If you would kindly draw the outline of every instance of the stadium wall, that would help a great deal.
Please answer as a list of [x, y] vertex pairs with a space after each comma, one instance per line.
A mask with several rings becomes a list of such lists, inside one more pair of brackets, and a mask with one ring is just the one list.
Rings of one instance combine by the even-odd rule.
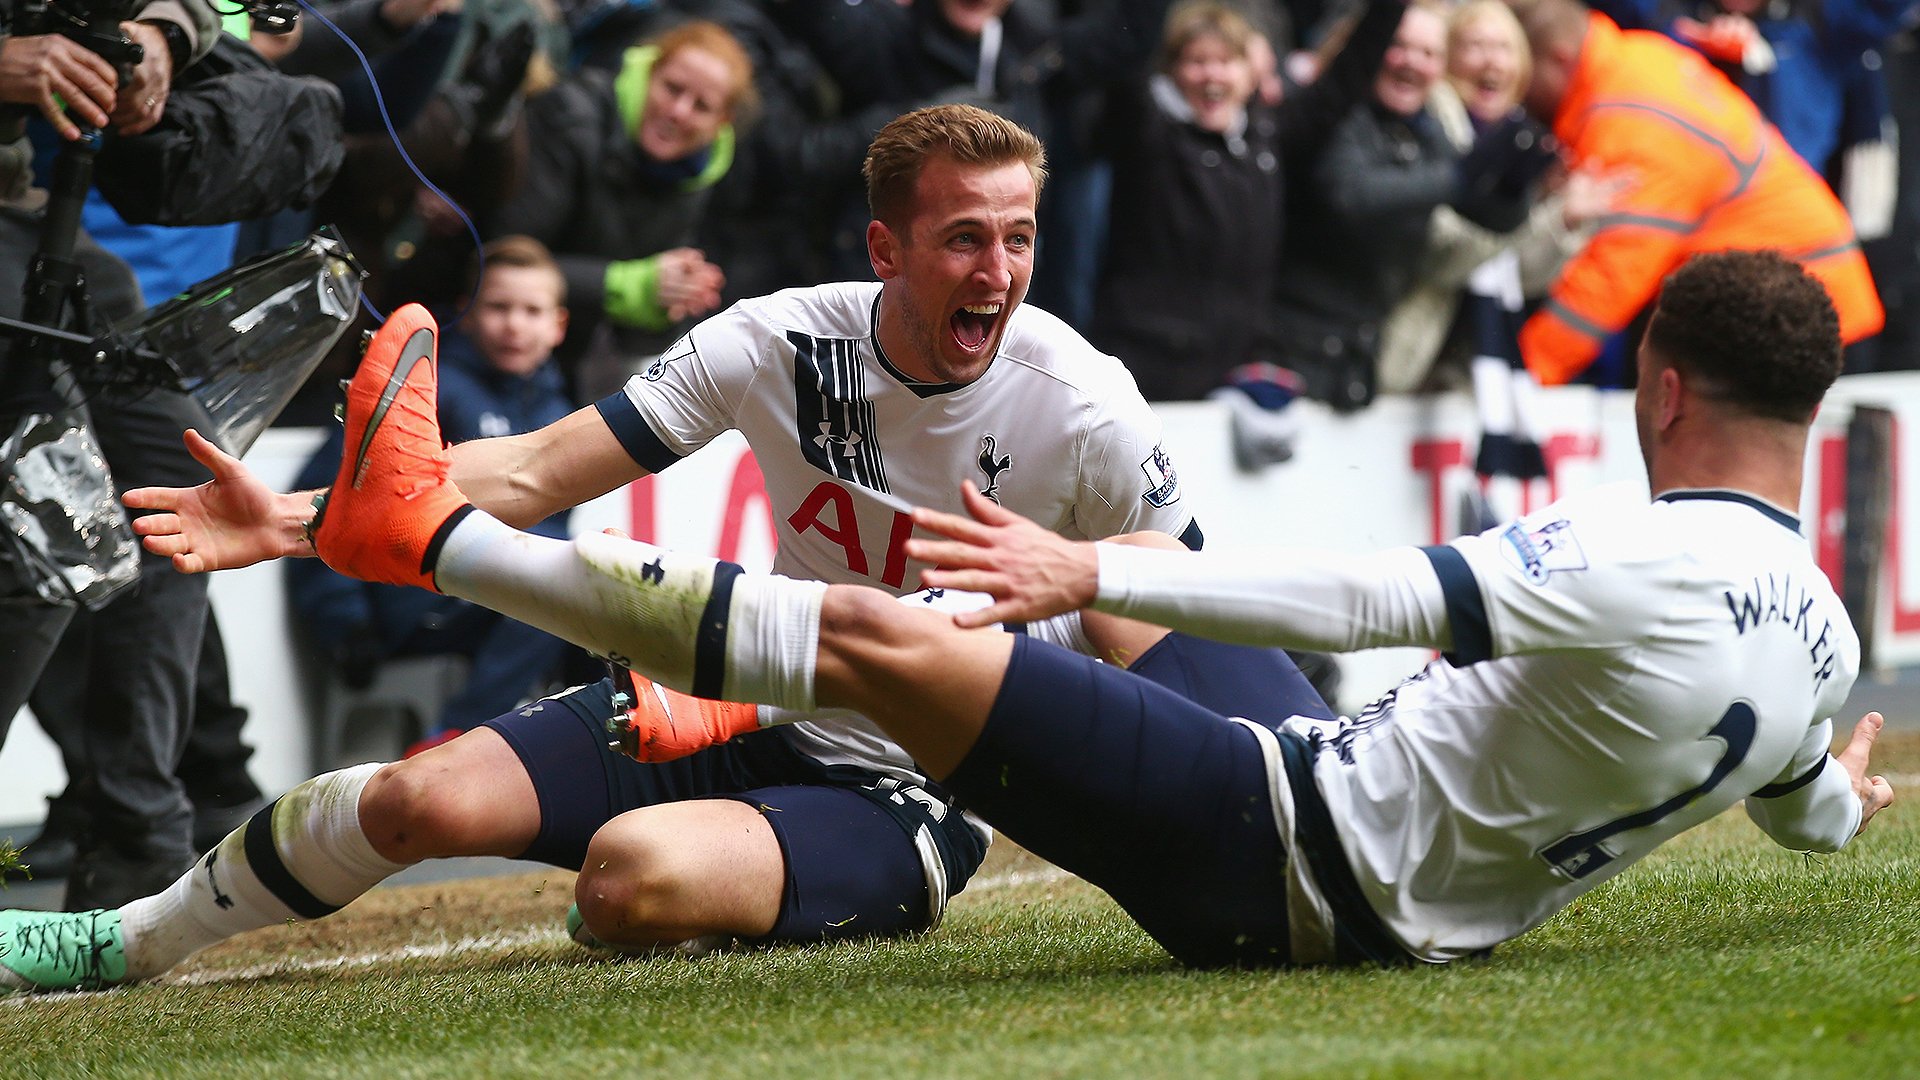
[[[1425, 398], [1386, 398], [1358, 415], [1338, 416], [1309, 403], [1297, 404], [1301, 429], [1294, 459], [1256, 473], [1241, 473], [1232, 462], [1225, 409], [1210, 403], [1163, 405], [1167, 448], [1212, 549], [1296, 543], [1358, 549], [1442, 541], [1456, 531], [1462, 497], [1478, 482], [1470, 469], [1478, 430], [1474, 404], [1465, 394]], [[1872, 664], [1887, 667], [1920, 663], [1920, 481], [1920, 373], [1848, 377], [1830, 394], [1816, 428], [1801, 513], [1821, 564], [1837, 581], [1849, 557], [1878, 568], [1873, 596]], [[655, 478], [648, 478], [575, 511], [574, 531], [618, 527], [640, 538], [765, 567], [773, 551], [773, 528], [758, 469], [738, 438], [728, 437]], [[255, 776], [270, 791], [283, 790], [310, 774], [311, 708], [300, 692], [279, 571], [270, 565], [214, 575], [211, 593], [229, 645], [235, 699], [248, 708]], [[1644, 484], [1629, 395], [1566, 387], [1542, 394], [1539, 420], [1551, 476], [1494, 494], [1497, 503], [1527, 509], [1543, 506], [1561, 494], [1616, 480]], [[64, 772], [52, 746], [27, 715], [20, 717], [0, 753], [0, 823], [35, 824], [44, 814], [43, 798], [64, 786]], [[1882, 407], [1894, 417], [1889, 449], [1851, 467], [1857, 484], [1869, 478], [1886, 481], [1889, 499], [1883, 536], [1852, 536], [1847, 531], [1848, 427], [1856, 405]], [[1426, 662], [1421, 650], [1380, 650], [1345, 658], [1345, 707], [1352, 708]], [[263, 436], [247, 460], [268, 482], [284, 487], [322, 437], [316, 429], [272, 429]]]

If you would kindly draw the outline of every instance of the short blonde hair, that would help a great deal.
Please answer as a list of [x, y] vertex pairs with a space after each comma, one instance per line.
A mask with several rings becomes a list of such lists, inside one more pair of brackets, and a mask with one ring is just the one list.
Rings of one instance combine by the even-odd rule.
[[898, 231], [910, 220], [916, 182], [929, 159], [941, 155], [961, 164], [989, 166], [1016, 163], [1025, 165], [1034, 178], [1036, 197], [1046, 178], [1045, 151], [1037, 137], [1015, 122], [973, 105], [951, 104], [924, 108], [901, 115], [882, 128], [870, 145], [863, 167], [871, 216]]
[[1245, 57], [1257, 32], [1243, 15], [1220, 0], [1181, 0], [1168, 14], [1160, 50], [1160, 71], [1170, 72], [1182, 52], [1197, 39], [1211, 36], [1219, 39], [1236, 54]]
[[1458, 54], [1460, 38], [1473, 26], [1483, 24], [1495, 26], [1507, 35], [1514, 50], [1517, 68], [1517, 77], [1514, 89], [1515, 103], [1523, 99], [1532, 76], [1532, 51], [1525, 31], [1511, 6], [1503, 0], [1468, 0], [1455, 10], [1448, 23], [1447, 43], [1450, 81], [1452, 58]]

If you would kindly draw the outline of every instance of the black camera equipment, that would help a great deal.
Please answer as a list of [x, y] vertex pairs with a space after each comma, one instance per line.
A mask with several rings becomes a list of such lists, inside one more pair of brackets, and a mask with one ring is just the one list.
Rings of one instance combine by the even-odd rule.
[[[237, 457], [282, 408], [352, 319], [360, 298], [361, 271], [339, 239], [323, 231], [294, 247], [232, 268], [118, 326], [104, 327], [89, 309], [85, 279], [75, 251], [102, 131], [81, 123], [81, 138], [64, 142], [55, 157], [38, 243], [26, 276], [21, 319], [0, 318], [6, 353], [0, 369], [0, 519], [0, 596], [36, 595], [47, 604], [80, 603], [96, 609], [138, 579], [137, 549], [85, 414], [87, 398], [101, 389], [180, 391], [199, 414], [191, 423]], [[16, 9], [7, 31], [16, 36], [59, 33], [101, 55], [119, 70], [123, 87], [144, 51], [120, 29], [140, 0], [31, 0]], [[298, 9], [283, 0], [243, 0], [257, 28], [283, 32], [291, 29]], [[30, 110], [10, 105], [11, 127]]]
[[[81, 137], [64, 142], [54, 159], [38, 246], [27, 274], [21, 320], [0, 318], [0, 335], [11, 339], [16, 349], [29, 349], [51, 361], [47, 376], [58, 399], [71, 407], [80, 404], [84, 396], [75, 381], [98, 383], [88, 373], [139, 370], [158, 358], [105, 349], [93, 339], [98, 330], [88, 306], [84, 275], [73, 254], [103, 132], [80, 122]], [[7, 32], [17, 37], [59, 33], [94, 52], [117, 68], [123, 87], [144, 56], [144, 49], [127, 36], [121, 25], [133, 17], [142, 0], [27, 0], [17, 6]], [[266, 32], [291, 32], [300, 8], [290, 0], [240, 0], [256, 28]], [[29, 367], [16, 362], [16, 372]]]

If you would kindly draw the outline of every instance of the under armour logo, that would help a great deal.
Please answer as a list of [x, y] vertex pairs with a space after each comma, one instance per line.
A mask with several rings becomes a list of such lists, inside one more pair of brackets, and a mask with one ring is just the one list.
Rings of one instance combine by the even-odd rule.
[[945, 589], [941, 588], [931, 588], [923, 591], [922, 598], [922, 603], [931, 604], [945, 595]]
[[834, 431], [831, 421], [823, 421], [819, 423], [820, 433], [812, 441], [824, 451], [837, 446], [840, 456], [851, 457], [855, 454], [858, 446], [864, 439], [858, 431], [850, 431], [843, 435]]
[[981, 440], [981, 452], [977, 463], [987, 478], [987, 482], [981, 493], [987, 498], [998, 503], [1000, 475], [1011, 467], [1012, 459], [1010, 454], [995, 458], [996, 440], [992, 434], [985, 434]]
[[657, 585], [663, 582], [665, 574], [662, 558], [657, 557], [653, 561], [642, 566], [640, 571], [643, 582]]
[[216, 906], [224, 910], [234, 908], [234, 900], [220, 890], [214, 872], [214, 868], [218, 855], [218, 847], [208, 852], [204, 865]]

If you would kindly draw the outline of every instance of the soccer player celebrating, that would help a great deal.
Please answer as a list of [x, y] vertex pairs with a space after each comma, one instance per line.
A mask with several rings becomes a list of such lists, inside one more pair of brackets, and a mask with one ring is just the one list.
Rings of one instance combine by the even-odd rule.
[[[381, 422], [375, 408], [380, 387], [401, 380], [403, 404], [431, 379], [369, 362], [350, 395], [349, 431], [365, 431], [367, 475], [337, 487], [314, 538], [322, 559], [350, 574], [429, 584], [540, 625], [676, 686], [792, 708], [847, 707], [872, 718], [943, 786], [1026, 847], [1105, 889], [1174, 956], [1190, 964], [1437, 963], [1480, 953], [1527, 930], [1672, 837], [1745, 799], [1750, 818], [1792, 850], [1836, 851], [1893, 800], [1892, 788], [1868, 767], [1881, 716], [1868, 713], [1838, 757], [1830, 755], [1830, 712], [1843, 701], [1858, 667], [1858, 643], [1841, 605], [1812, 559], [1797, 519], [1809, 422], [1841, 365], [1836, 314], [1823, 288], [1799, 266], [1773, 253], [1727, 252], [1697, 256], [1667, 281], [1640, 352], [1636, 413], [1653, 499], [1619, 486], [1572, 496], [1511, 524], [1444, 545], [1355, 556], [1287, 549], [1219, 556], [1069, 540], [967, 491], [969, 518], [923, 509], [913, 520], [947, 539], [910, 541], [909, 556], [938, 563], [926, 583], [992, 594], [993, 604], [961, 615], [920, 610], [870, 588], [797, 581], [602, 535], [565, 542], [524, 534], [465, 503], [429, 424]], [[1341, 651], [1380, 646], [1430, 646], [1443, 656], [1353, 719], [1258, 723], [1226, 717], [1129, 673], [1026, 636], [978, 630], [990, 621], [1032, 620], [1087, 606], [1242, 641]], [[353, 521], [392, 521], [377, 536]]]
[[[199, 488], [128, 492], [129, 504], [159, 510], [136, 525], [148, 546], [190, 573], [313, 552], [309, 541], [398, 558], [377, 579], [434, 588], [432, 560], [466, 517], [511, 531], [673, 463], [732, 427], [744, 433], [764, 473], [778, 531], [777, 571], [827, 581], [867, 583], [894, 595], [914, 587], [921, 566], [906, 553], [914, 506], [958, 504], [957, 479], [975, 476], [987, 496], [1078, 539], [1150, 529], [1199, 541], [1152, 414], [1123, 368], [1048, 314], [1022, 305], [1032, 267], [1042, 148], [1023, 128], [977, 108], [950, 105], [901, 116], [876, 136], [865, 167], [874, 217], [867, 236], [879, 283], [827, 285], [744, 302], [700, 325], [615, 395], [534, 433], [442, 447], [436, 416], [435, 328], [422, 310], [403, 308], [376, 334], [349, 396], [345, 459], [323, 515], [313, 493], [277, 495], [203, 439], [188, 440], [217, 479]], [[628, 742], [652, 764], [611, 755], [605, 724], [617, 709], [606, 681], [511, 713], [405, 762], [349, 768], [306, 781], [226, 839], [168, 890], [107, 913], [0, 913], [0, 984], [44, 988], [105, 985], [160, 973], [194, 951], [250, 928], [330, 913], [412, 861], [490, 853], [581, 869], [576, 891], [586, 939], [636, 948], [717, 936], [787, 942], [929, 930], [980, 863], [989, 835], [880, 730], [849, 712], [760, 732], [762, 722], [793, 717], [641, 687]], [[1234, 648], [1091, 612], [1084, 619], [1035, 622], [1029, 634], [1133, 661], [1131, 667], [1223, 710], [1279, 717], [1326, 709], [1278, 650]], [[800, 663], [813, 649], [808, 612], [795, 609], [750, 631]], [[715, 649], [725, 636], [696, 613], [679, 629]], [[373, 507], [346, 494], [400, 491], [396, 507]], [[717, 699], [725, 685], [707, 680], [677, 687]], [[916, 609], [954, 601], [929, 592], [909, 599]]]

